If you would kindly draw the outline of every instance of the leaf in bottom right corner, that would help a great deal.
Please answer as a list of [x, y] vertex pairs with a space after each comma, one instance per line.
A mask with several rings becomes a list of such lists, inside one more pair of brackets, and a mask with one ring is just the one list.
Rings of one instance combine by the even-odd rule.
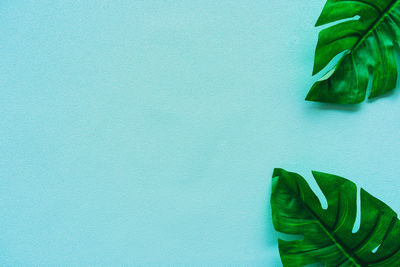
[[323, 209], [318, 198], [311, 189], [305, 179], [296, 173], [288, 172], [282, 169], [275, 169], [273, 176], [273, 188], [271, 196], [271, 202], [273, 223], [276, 230], [286, 234], [303, 236], [302, 238], [290, 241], [279, 239], [279, 250], [283, 266], [296, 267], [316, 263], [322, 263], [326, 266], [400, 266], [400, 222], [395, 212], [388, 206], [362, 189], [360, 194], [361, 210], [360, 229], [353, 234], [353, 228], [356, 220], [357, 204], [357, 189], [354, 183], [344, 178], [335, 175], [318, 172], [312, 173], [327, 201], [328, 207]]

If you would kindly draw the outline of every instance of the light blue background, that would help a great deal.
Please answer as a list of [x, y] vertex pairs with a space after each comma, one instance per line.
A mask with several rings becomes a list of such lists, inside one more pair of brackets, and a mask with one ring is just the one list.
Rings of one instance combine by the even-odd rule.
[[324, 4], [324, 0], [192, 1], [139, 1], [135, 0], [33, 1], [4, 0], [0, 5], [0, 265], [34, 264], [113, 265], [217, 265], [280, 266], [276, 237], [272, 226], [269, 206], [270, 180], [273, 167], [281, 167], [301, 173], [309, 178], [311, 169], [347, 176], [400, 212], [398, 194], [400, 187], [400, 92], [354, 109], [306, 102], [304, 97], [315, 79], [311, 77], [314, 50], [319, 29], [312, 27]]

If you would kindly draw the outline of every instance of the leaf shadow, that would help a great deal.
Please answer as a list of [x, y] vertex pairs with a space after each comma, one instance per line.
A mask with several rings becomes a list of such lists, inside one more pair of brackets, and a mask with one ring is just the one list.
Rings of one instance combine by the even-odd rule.
[[[366, 98], [363, 102], [356, 104], [336, 104], [332, 103], [312, 102], [311, 105], [310, 105], [312, 109], [321, 110], [335, 110], [341, 112], [353, 113], [357, 112], [361, 110], [363, 105], [366, 105], [371, 104], [377, 102], [381, 100], [389, 100], [394, 101], [398, 98], [400, 97], [400, 94], [396, 92], [400, 89], [400, 80], [399, 78], [399, 83], [394, 89], [379, 96], [369, 99], [371, 98]], [[369, 92], [367, 89], [367, 94], [368, 96]]]
[[268, 201], [265, 201], [264, 215], [263, 218], [265, 218], [265, 226], [264, 237], [266, 241], [266, 244], [270, 246], [276, 246], [277, 248], [278, 243], [277, 241], [278, 237], [278, 233], [276, 232], [272, 222], [272, 210], [270, 200], [272, 188], [272, 184], [273, 183], [269, 182], [267, 193], [267, 197]]
[[369, 103], [373, 103], [380, 100], [380, 99], [389, 98], [394, 98], [398, 97], [398, 94], [396, 94], [396, 91], [399, 90], [400, 85], [397, 85], [394, 89], [386, 93], [379, 96], [375, 97], [371, 99], [367, 99], [365, 102], [369, 104]]
[[358, 112], [361, 108], [362, 103], [358, 104], [341, 104], [323, 103], [312, 103], [311, 106], [312, 109], [321, 110], [335, 110], [340, 112], [353, 113]]

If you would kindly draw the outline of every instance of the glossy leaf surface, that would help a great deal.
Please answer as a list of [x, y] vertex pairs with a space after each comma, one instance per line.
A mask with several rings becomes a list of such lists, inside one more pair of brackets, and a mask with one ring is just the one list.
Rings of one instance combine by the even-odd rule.
[[328, 0], [316, 24], [318, 26], [347, 19], [325, 29], [320, 32], [315, 54], [313, 74], [319, 73], [334, 57], [344, 51], [344, 54], [334, 68], [329, 71], [318, 81], [312, 87], [305, 100], [324, 102], [347, 104], [361, 103], [365, 98], [367, 88], [371, 73], [372, 79], [372, 88], [368, 98], [374, 98], [392, 90], [396, 87], [397, 69], [394, 53], [394, 47], [400, 39], [400, 0]]
[[302, 266], [314, 263], [322, 263], [328, 266], [400, 266], [400, 223], [395, 212], [391, 208], [362, 189], [360, 194], [361, 210], [361, 218], [359, 230], [353, 233], [357, 209], [357, 188], [353, 182], [338, 176], [317, 172], [312, 173], [326, 199], [328, 205], [327, 209], [323, 209], [319, 200], [307, 183], [300, 175], [280, 169], [275, 169], [273, 175], [273, 184], [271, 200], [273, 223], [276, 230], [282, 233], [293, 235], [302, 235], [300, 239], [289, 241], [278, 239], [281, 259], [284, 266]]

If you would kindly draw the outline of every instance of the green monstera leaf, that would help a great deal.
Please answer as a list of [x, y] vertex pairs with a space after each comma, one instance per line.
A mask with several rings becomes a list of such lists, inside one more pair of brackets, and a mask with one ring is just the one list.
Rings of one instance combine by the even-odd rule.
[[353, 234], [353, 230], [356, 219], [357, 201], [357, 189], [354, 183], [346, 179], [333, 175], [317, 172], [312, 172], [315, 179], [326, 198], [328, 205], [327, 209], [323, 209], [319, 200], [307, 183], [300, 175], [280, 169], [275, 169], [273, 175], [273, 186], [271, 200], [273, 224], [276, 230], [285, 234], [302, 235], [302, 238], [289, 241], [279, 239], [279, 249], [283, 266], [302, 266], [314, 263], [322, 263], [326, 266], [400, 266], [400, 223], [395, 212], [391, 208], [362, 189], [360, 194], [361, 208], [360, 228]]
[[318, 81], [312, 87], [305, 100], [345, 104], [361, 103], [365, 98], [370, 72], [372, 76], [372, 88], [368, 98], [374, 98], [394, 89], [396, 85], [397, 75], [397, 68], [394, 53], [394, 46], [400, 39], [400, 0], [327, 0], [322, 12], [316, 24], [318, 26], [344, 19], [349, 19], [322, 30], [319, 35], [318, 43], [316, 48], [313, 75], [319, 72], [337, 55], [345, 50], [344, 54], [333, 69], [329, 71]]

